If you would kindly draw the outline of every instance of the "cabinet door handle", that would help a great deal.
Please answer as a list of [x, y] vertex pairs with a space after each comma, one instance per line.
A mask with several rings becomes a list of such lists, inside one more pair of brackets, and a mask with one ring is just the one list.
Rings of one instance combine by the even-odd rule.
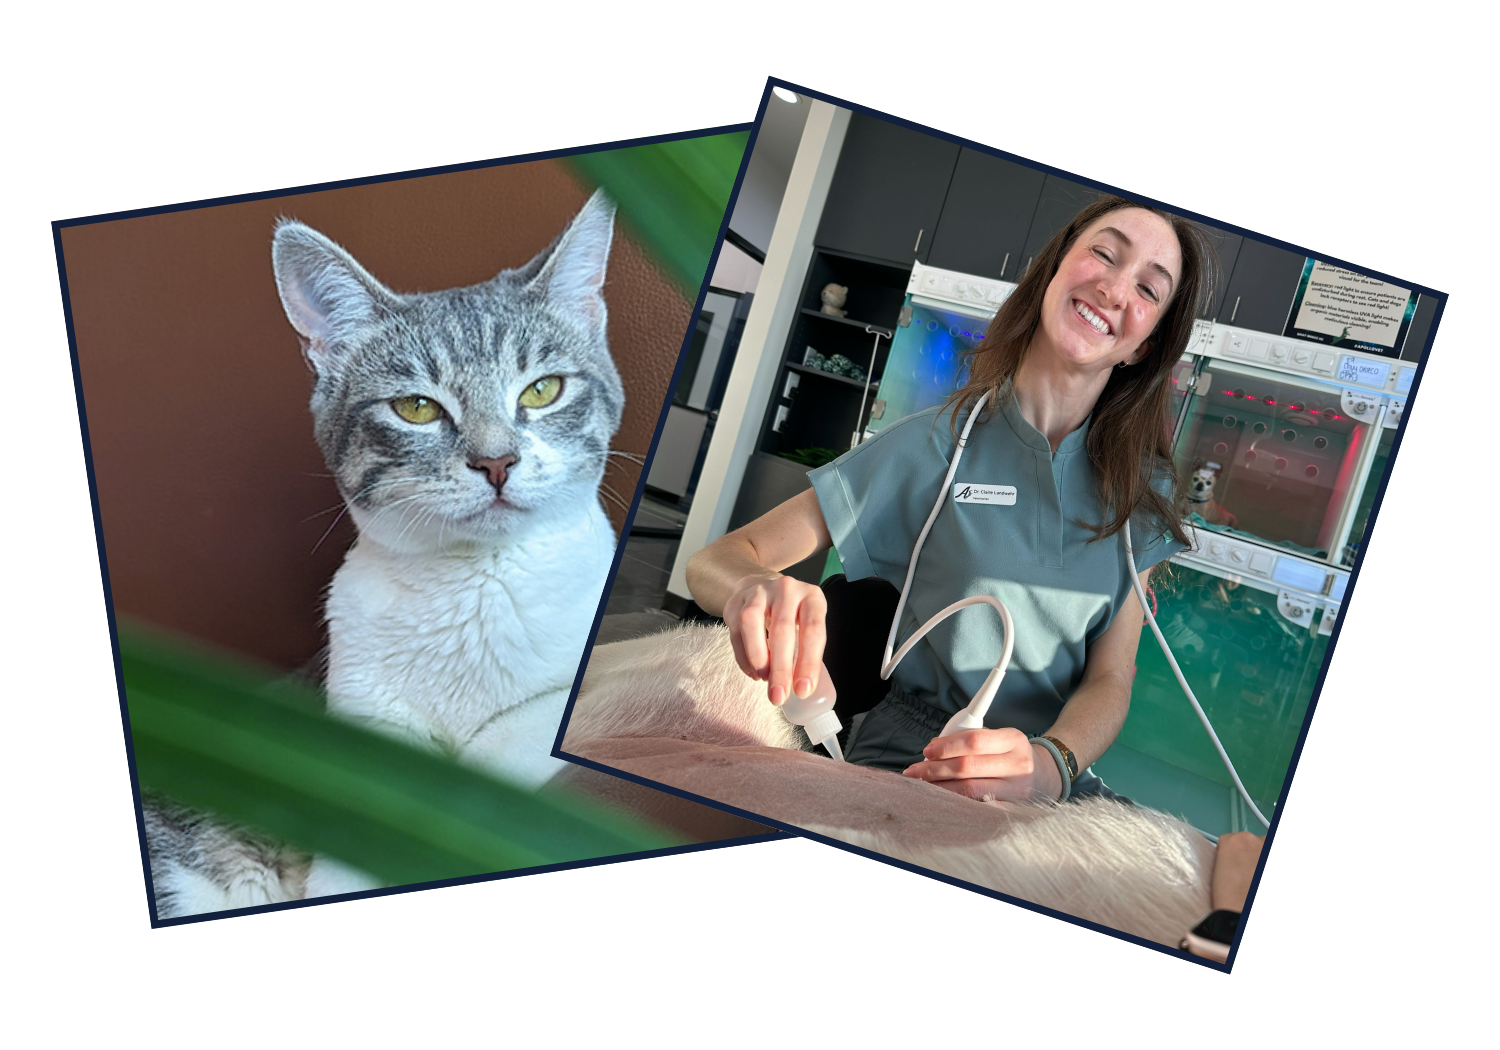
[[919, 230], [913, 250], [915, 252], [919, 251], [920, 242], [925, 231], [925, 228]]
[[1003, 278], [1007, 267], [1010, 254], [1008, 251], [1004, 257], [999, 275], [1002, 279]]
[[1229, 323], [1232, 324], [1234, 323], [1238, 308], [1242, 297], [1237, 297], [1233, 308], [1232, 309], [1231, 315]]

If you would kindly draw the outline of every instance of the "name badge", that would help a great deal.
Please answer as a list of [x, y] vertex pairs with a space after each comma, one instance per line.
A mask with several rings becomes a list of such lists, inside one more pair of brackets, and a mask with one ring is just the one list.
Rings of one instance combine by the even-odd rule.
[[1017, 497], [1017, 490], [1015, 486], [1005, 485], [985, 485], [970, 483], [955, 483], [953, 497], [956, 502], [1001, 505], [1015, 505]]

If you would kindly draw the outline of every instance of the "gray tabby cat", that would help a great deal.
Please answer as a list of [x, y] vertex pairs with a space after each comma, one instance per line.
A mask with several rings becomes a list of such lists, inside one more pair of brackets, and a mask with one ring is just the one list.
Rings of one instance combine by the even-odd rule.
[[[538, 786], [562, 765], [549, 754], [613, 555], [616, 536], [599, 502], [599, 487], [623, 406], [623, 390], [607, 346], [603, 285], [613, 229], [613, 207], [597, 192], [559, 238], [526, 265], [474, 286], [424, 294], [395, 294], [338, 245], [300, 222], [284, 221], [276, 229], [272, 257], [281, 300], [315, 377], [311, 405], [317, 439], [360, 534], [331, 584], [326, 610], [329, 634], [327, 692], [329, 713], [444, 753], [518, 783]], [[184, 832], [184, 821], [148, 815], [159, 916], [185, 914], [270, 901], [245, 901], [249, 885], [279, 886], [282, 900], [300, 896], [302, 873], [271, 847], [209, 824]], [[372, 886], [368, 877], [318, 857], [305, 875], [305, 895], [318, 896]], [[211, 832], [222, 839], [214, 850], [200, 844]]]

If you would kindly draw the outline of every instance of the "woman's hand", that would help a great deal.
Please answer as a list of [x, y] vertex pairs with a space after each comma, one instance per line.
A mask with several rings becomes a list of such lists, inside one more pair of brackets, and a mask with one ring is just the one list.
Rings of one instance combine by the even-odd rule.
[[700, 607], [711, 614], [720, 615], [728, 626], [737, 663], [749, 677], [769, 681], [769, 697], [774, 704], [782, 704], [793, 690], [806, 697], [817, 683], [825, 641], [826, 604], [820, 588], [781, 575], [780, 571], [832, 545], [814, 490], [808, 489], [751, 523], [724, 536], [694, 554], [687, 565], [688, 586]]
[[817, 684], [826, 636], [825, 621], [826, 601], [820, 587], [774, 573], [746, 575], [725, 604], [723, 614], [738, 665], [750, 677], [769, 682], [768, 696], [772, 704], [781, 705], [793, 691], [800, 697], [808, 696]]
[[1211, 902], [1214, 909], [1242, 912], [1264, 844], [1264, 837], [1247, 832], [1235, 832], [1219, 836], [1211, 885]]
[[1040, 745], [1032, 745], [1025, 734], [1015, 728], [967, 730], [933, 739], [923, 750], [924, 760], [909, 766], [903, 775], [921, 779], [976, 800], [1020, 801], [1056, 800], [1063, 792], [1059, 770], [1049, 750]]

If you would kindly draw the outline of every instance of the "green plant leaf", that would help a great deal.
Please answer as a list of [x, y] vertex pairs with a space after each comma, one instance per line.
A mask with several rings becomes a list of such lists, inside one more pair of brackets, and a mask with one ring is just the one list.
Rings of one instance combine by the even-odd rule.
[[822, 447], [808, 447], [793, 451], [779, 453], [784, 458], [811, 467], [819, 467], [833, 461], [843, 454], [840, 450]]
[[632, 819], [580, 801], [539, 797], [443, 758], [323, 715], [318, 695], [125, 623], [120, 632], [121, 655], [138, 774], [143, 788], [258, 829], [298, 847], [345, 861], [392, 886], [617, 855], [677, 845], [679, 841]]
[[675, 140], [615, 150], [600, 151], [568, 158], [575, 171], [588, 183], [604, 188], [616, 204], [621, 215], [689, 297], [694, 299], [703, 281], [748, 140], [748, 131]]

